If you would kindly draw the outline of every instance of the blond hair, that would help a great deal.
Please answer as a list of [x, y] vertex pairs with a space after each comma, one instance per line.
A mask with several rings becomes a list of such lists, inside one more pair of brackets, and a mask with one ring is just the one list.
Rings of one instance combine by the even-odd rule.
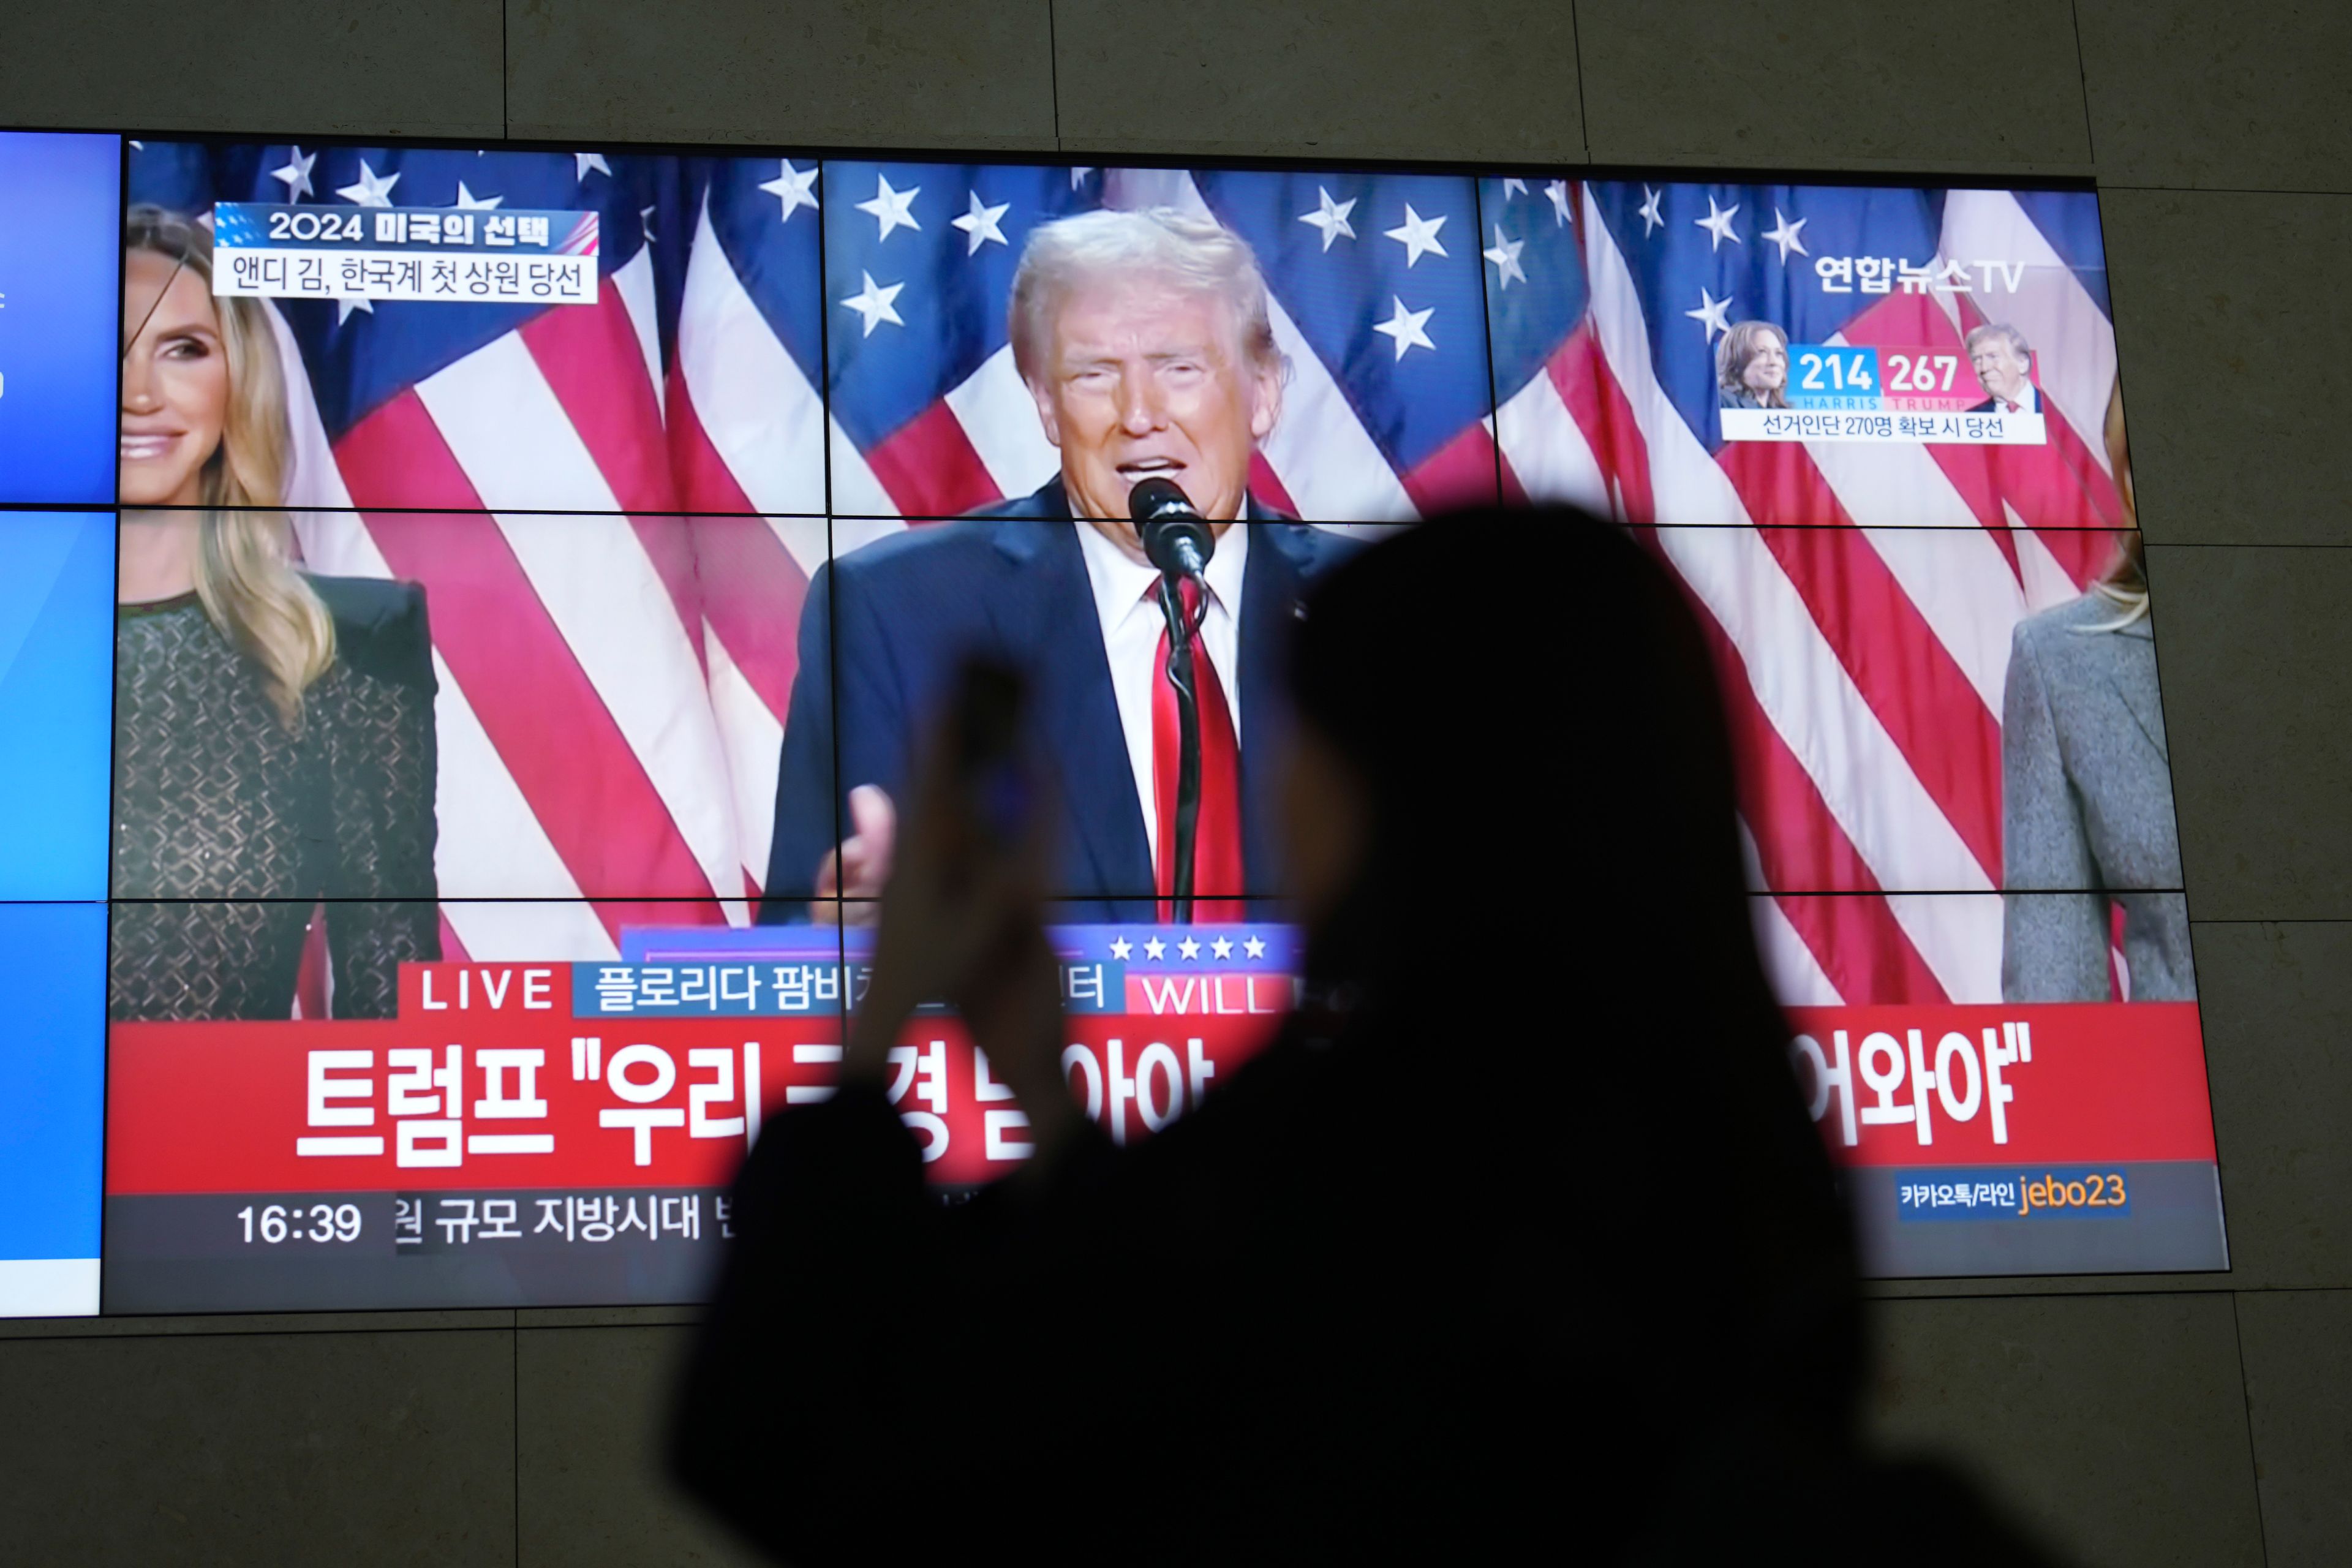
[[2116, 609], [2118, 616], [2088, 630], [2116, 631], [2147, 618], [2150, 612], [2143, 540], [2137, 525], [2135, 497], [2118, 382], [2110, 398], [2104, 425], [2105, 441], [2128, 529], [2121, 538], [2116, 559], [2091, 586], [2090, 590]]
[[[209, 619], [256, 668], [266, 694], [288, 731], [300, 727], [304, 692], [331, 668], [336, 654], [333, 622], [323, 603], [291, 563], [291, 529], [285, 514], [266, 510], [281, 506], [290, 446], [285, 384], [273, 327], [257, 300], [213, 296], [226, 359], [229, 396], [220, 445], [206, 460], [200, 481], [204, 507], [194, 573], [196, 592]], [[159, 255], [197, 277], [211, 292], [213, 271], [212, 236], [203, 226], [154, 205], [140, 205], [126, 213], [124, 248]]]

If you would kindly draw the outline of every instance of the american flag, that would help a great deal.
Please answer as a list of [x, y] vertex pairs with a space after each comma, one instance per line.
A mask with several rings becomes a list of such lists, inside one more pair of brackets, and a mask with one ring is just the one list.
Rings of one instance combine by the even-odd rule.
[[[2117, 368], [2095, 197], [2086, 193], [1488, 179], [1480, 183], [1506, 493], [1575, 500], [1639, 526], [1685, 584], [1715, 644], [1744, 768], [1742, 812], [1764, 947], [1783, 1000], [1795, 1005], [2000, 1000], [2000, 713], [2011, 633], [2020, 617], [2078, 595], [2112, 560], [2125, 515], [2102, 436]], [[2043, 447], [1724, 443], [1719, 426], [1712, 346], [1730, 322], [1759, 318], [1779, 323], [1792, 342], [1873, 344], [1959, 354], [1959, 384], [1972, 387], [1962, 338], [1988, 320], [2017, 326], [2032, 345], [2049, 437]], [[1971, 291], [1828, 292], [1820, 260], [1867, 257], [1919, 268], [1958, 261]]]
[[129, 197], [201, 217], [216, 200], [496, 210], [499, 207], [593, 211], [602, 234], [598, 302], [568, 308], [325, 300], [273, 301], [289, 387], [295, 460], [287, 495], [306, 564], [321, 573], [408, 579], [426, 587], [439, 687], [438, 879], [446, 955], [507, 959], [612, 957], [623, 923], [743, 921], [765, 863], [799, 605], [827, 549], [820, 366], [818, 169], [815, 160], [148, 142], [132, 148]]
[[[1765, 947], [1790, 1003], [1999, 997], [2000, 707], [2011, 628], [2021, 616], [2074, 595], [2106, 563], [2124, 517], [2099, 435], [2116, 363], [2093, 197], [2080, 194], [1461, 179], [1435, 174], [1097, 169], [571, 153], [151, 143], [132, 147], [130, 197], [199, 216], [215, 200], [594, 211], [603, 235], [599, 303], [572, 309], [289, 300], [276, 305], [297, 452], [289, 494], [307, 563], [319, 571], [415, 579], [428, 589], [440, 685], [439, 877], [448, 952], [484, 958], [608, 957], [624, 922], [743, 920], [764, 867], [800, 600], [828, 550], [1036, 487], [1056, 468], [1004, 339], [1011, 268], [1035, 224], [1089, 207], [1167, 205], [1213, 215], [1248, 239], [1265, 268], [1293, 380], [1253, 479], [1261, 499], [1318, 522], [1389, 521], [1500, 494], [1572, 499], [1644, 525], [1703, 608], [1728, 678]], [[1829, 255], [2003, 264], [2019, 280], [1996, 307], [2032, 342], [2051, 437], [2042, 448], [1724, 445], [1717, 420], [1709, 347], [1725, 321], [1762, 316], [1801, 341], [1959, 348], [1987, 306], [1975, 295], [1824, 293], [1810, 262]]]
[[1292, 366], [1281, 420], [1255, 463], [1251, 488], [1259, 500], [1307, 521], [1360, 523], [1409, 520], [1447, 505], [1494, 500], [1497, 484], [1473, 181], [1449, 176], [827, 162], [826, 239], [834, 510], [844, 515], [938, 518], [1036, 489], [1059, 468], [1013, 363], [1005, 318], [1014, 268], [1030, 232], [1044, 222], [1097, 207], [1167, 207], [1215, 217], [1248, 241], [1267, 280], [1276, 340]]

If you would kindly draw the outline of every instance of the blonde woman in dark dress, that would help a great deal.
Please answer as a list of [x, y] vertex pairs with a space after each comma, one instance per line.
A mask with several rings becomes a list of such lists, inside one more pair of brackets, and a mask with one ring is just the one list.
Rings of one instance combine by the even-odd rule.
[[134, 207], [127, 216], [119, 490], [121, 500], [110, 1016], [121, 1019], [283, 1018], [292, 1014], [306, 935], [323, 901], [333, 1016], [389, 1016], [396, 1010], [398, 964], [439, 956], [434, 871], [435, 687], [422, 589], [408, 584], [307, 576], [291, 563], [291, 527], [280, 506], [289, 449], [283, 372], [272, 327], [257, 301], [212, 296], [210, 235], [201, 226], [154, 207]]

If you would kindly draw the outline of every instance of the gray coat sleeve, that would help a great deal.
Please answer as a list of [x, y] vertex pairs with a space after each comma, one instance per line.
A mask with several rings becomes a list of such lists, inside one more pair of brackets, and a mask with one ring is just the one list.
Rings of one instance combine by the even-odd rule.
[[2002, 989], [2009, 1001], [2105, 1001], [2111, 994], [2105, 905], [2088, 839], [2081, 801], [2067, 773], [2051, 705], [2048, 683], [2026, 621], [2014, 632], [2004, 695], [2002, 732], [2004, 905]]

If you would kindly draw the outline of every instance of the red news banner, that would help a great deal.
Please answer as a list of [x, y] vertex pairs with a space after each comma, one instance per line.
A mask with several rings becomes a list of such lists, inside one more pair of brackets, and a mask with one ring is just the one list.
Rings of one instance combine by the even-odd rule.
[[[404, 970], [399, 1017], [373, 1022], [116, 1023], [110, 1031], [109, 1195], [722, 1187], [766, 1121], [829, 1095], [840, 1056], [843, 996], [861, 994], [864, 960], [842, 955], [830, 931], [695, 933], [689, 947], [665, 952], [656, 932], [632, 940], [621, 963], [414, 965]], [[1792, 1061], [1825, 1141], [1847, 1164], [1864, 1167], [2214, 1160], [2197, 1007], [2181, 1004], [1792, 1008]], [[1070, 1022], [1064, 1067], [1085, 1108], [1121, 1142], [1150, 1134], [1200, 1103], [1266, 1044], [1296, 997], [1297, 938], [1279, 927], [1070, 927], [1056, 931]], [[1028, 1154], [1027, 1121], [953, 1017], [919, 1014], [892, 1054], [887, 1089], [940, 1186], [971, 1186], [1004, 1174]]]
[[[831, 1095], [843, 1038], [843, 998], [862, 995], [867, 966], [827, 931], [785, 929], [762, 932], [633, 933], [623, 963], [404, 965], [395, 1021], [117, 1023], [110, 1030], [108, 1195], [721, 1187], [772, 1116]], [[1297, 999], [1296, 937], [1283, 927], [1058, 928], [1069, 1041], [1062, 1060], [1075, 1094], [1117, 1140], [1149, 1135], [1192, 1108], [1266, 1044]], [[887, 1095], [919, 1142], [933, 1183], [950, 1187], [982, 1184], [1013, 1169], [1029, 1152], [1026, 1119], [953, 1016], [919, 1013], [890, 1056]]]

